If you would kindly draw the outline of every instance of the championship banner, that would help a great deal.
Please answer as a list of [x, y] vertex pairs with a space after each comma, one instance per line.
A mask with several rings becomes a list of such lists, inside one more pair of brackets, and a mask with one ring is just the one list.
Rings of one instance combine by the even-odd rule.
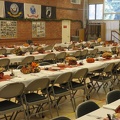
[[5, 1], [5, 12], [6, 18], [23, 18], [24, 16], [24, 4], [22, 3], [11, 2]]
[[56, 7], [46, 6], [41, 6], [41, 18], [52, 19], [56, 19]]
[[24, 3], [24, 18], [37, 19], [41, 19], [41, 5], [32, 4]]
[[1, 13], [0, 11], [0, 17], [3, 18], [5, 17], [5, 13], [4, 6], [4, 1], [0, 1], [0, 9]]

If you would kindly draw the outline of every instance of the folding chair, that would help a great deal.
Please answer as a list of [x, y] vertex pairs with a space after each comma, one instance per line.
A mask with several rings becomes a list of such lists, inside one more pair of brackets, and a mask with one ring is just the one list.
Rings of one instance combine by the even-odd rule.
[[[56, 111], [57, 109], [57, 115], [59, 115], [58, 108], [58, 106], [62, 105], [64, 103], [66, 102], [60, 103], [62, 104], [59, 103], [62, 97], [69, 96], [70, 96], [70, 100], [72, 104], [73, 109], [74, 111], [75, 106], [74, 105], [75, 101], [70, 88], [70, 83], [69, 83], [72, 77], [72, 73], [71, 72], [67, 72], [65, 73], [64, 73], [58, 76], [53, 83], [51, 87], [49, 93], [50, 91], [50, 95], [54, 97], [54, 100], [52, 101], [55, 101]], [[62, 87], [63, 84], [66, 84], [66, 87]]]
[[[26, 86], [25, 91], [24, 98], [25, 102], [24, 102], [26, 106], [27, 112], [27, 116], [28, 120], [30, 120], [31, 116], [36, 115], [40, 115], [41, 112], [43, 118], [43, 113], [49, 111], [52, 118], [51, 105], [48, 92], [48, 88], [50, 80], [47, 78], [39, 78], [41, 79], [37, 79], [33, 81], [32, 81]], [[49, 108], [45, 110], [44, 109], [44, 105], [47, 104], [48, 104]]]
[[76, 118], [78, 118], [93, 111], [99, 109], [99, 107], [95, 102], [91, 101], [86, 101], [78, 105], [75, 112]]
[[[12, 119], [15, 120], [18, 113], [22, 111], [24, 112], [24, 116], [25, 120], [27, 120], [27, 119], [24, 106], [23, 104], [23, 100], [22, 98], [23, 92], [25, 87], [23, 83], [17, 82], [15, 83], [11, 83], [7, 84], [0, 88], [0, 98], [2, 98], [3, 98], [3, 100], [1, 99], [0, 104], [0, 115], [3, 115], [6, 120], [7, 120], [8, 117], [10, 117], [10, 120]], [[16, 99], [18, 96], [19, 96], [19, 101]], [[17, 100], [15, 100], [14, 102], [12, 98], [14, 98]], [[12, 113], [10, 114], [8, 116], [8, 113]]]

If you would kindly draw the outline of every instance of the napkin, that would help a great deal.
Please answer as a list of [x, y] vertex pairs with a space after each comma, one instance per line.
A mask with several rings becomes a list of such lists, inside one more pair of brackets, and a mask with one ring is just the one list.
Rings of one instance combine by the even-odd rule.
[[103, 108], [107, 109], [114, 110], [118, 107], [117, 106], [109, 104], [105, 105], [103, 105]]

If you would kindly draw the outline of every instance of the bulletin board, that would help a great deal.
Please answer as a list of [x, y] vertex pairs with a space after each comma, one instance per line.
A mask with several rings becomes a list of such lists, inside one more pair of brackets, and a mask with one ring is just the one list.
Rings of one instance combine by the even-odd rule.
[[36, 38], [45, 37], [45, 22], [32, 22], [32, 38]]
[[1, 20], [0, 23], [0, 39], [8, 39], [17, 38], [17, 21], [11, 21], [5, 20]]

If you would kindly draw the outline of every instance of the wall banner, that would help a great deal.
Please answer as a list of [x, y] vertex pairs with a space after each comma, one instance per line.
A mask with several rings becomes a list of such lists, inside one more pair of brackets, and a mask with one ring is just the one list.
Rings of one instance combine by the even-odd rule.
[[24, 4], [22, 3], [11, 2], [5, 1], [5, 12], [6, 18], [23, 18], [24, 16]]
[[0, 1], [0, 17], [3, 18], [5, 17], [5, 13], [4, 6], [4, 1]]
[[24, 18], [35, 19], [41, 19], [41, 5], [32, 4], [24, 3]]
[[41, 18], [50, 19], [56, 19], [56, 7], [45, 6], [41, 6]]

